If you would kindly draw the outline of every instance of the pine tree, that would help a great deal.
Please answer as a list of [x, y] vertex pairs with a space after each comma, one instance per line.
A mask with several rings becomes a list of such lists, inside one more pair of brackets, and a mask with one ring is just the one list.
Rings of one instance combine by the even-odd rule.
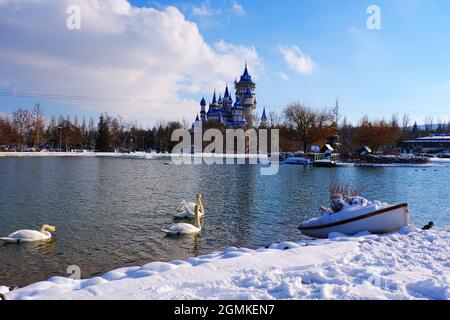
[[99, 152], [110, 152], [111, 150], [111, 140], [109, 126], [104, 116], [102, 114], [99, 119], [97, 135], [96, 140], [96, 150]]
[[418, 136], [419, 131], [418, 127], [417, 122], [415, 122], [412, 129], [412, 133], [415, 138]]

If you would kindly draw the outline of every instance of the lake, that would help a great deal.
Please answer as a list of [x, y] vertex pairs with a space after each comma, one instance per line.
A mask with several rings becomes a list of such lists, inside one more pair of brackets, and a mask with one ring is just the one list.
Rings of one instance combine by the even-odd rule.
[[[69, 265], [79, 265], [83, 278], [99, 275], [113, 269], [156, 261], [167, 261], [200, 255], [234, 246], [257, 248], [274, 242], [299, 240], [300, 236], [297, 227], [303, 220], [317, 216], [320, 205], [328, 205], [328, 186], [334, 181], [355, 185], [367, 199], [394, 203], [409, 202], [416, 226], [421, 226], [432, 220], [439, 226], [450, 226], [450, 167], [410, 168], [318, 168], [294, 166], [282, 166], [276, 176], [261, 176], [259, 165], [200, 165], [166, 166], [163, 160], [152, 160], [88, 157], [61, 158], [45, 157], [22, 158], [0, 158], [0, 235], [5, 236], [19, 229], [39, 229], [42, 224], [56, 225], [57, 231], [53, 241], [39, 244], [0, 245], [0, 285], [22, 286], [58, 275], [67, 277], [66, 271]], [[172, 216], [175, 207], [183, 198], [193, 202], [198, 191], [203, 193], [206, 213], [204, 227], [200, 237], [166, 237], [160, 230], [174, 223]]]

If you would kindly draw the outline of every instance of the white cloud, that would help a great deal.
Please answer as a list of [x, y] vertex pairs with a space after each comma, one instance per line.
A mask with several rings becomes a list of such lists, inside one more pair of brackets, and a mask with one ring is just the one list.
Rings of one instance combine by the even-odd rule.
[[175, 120], [193, 117], [198, 110], [198, 101], [189, 101], [181, 105], [172, 101], [181, 99], [188, 93], [202, 95], [222, 86], [231, 81], [242, 72], [243, 64], [247, 60], [255, 73], [262, 68], [262, 61], [254, 47], [238, 46], [222, 41], [213, 45], [206, 43], [195, 23], [188, 21], [178, 9], [170, 6], [162, 10], [132, 7], [126, 0], [79, 0], [75, 2], [82, 8], [81, 30], [67, 30], [66, 25], [66, 8], [73, 0], [48, 1], [44, 0], [15, 0], [14, 4], [0, 0], [3, 5], [0, 10], [0, 24], [2, 31], [0, 35], [0, 83], [7, 83], [9, 88], [19, 88], [24, 92], [30, 92], [100, 97], [114, 97], [156, 100], [151, 104], [95, 103], [87, 101], [71, 103], [76, 109], [119, 114], [128, 119], [138, 119], [144, 123], [150, 123], [158, 119]]
[[232, 12], [236, 14], [237, 15], [245, 15], [245, 10], [242, 5], [238, 3], [234, 3], [232, 6]]
[[192, 9], [192, 14], [195, 16], [201, 16], [199, 17], [205, 16], [209, 16], [213, 14], [213, 9], [206, 5], [207, 4], [203, 4], [200, 6], [193, 6]]
[[303, 74], [309, 74], [314, 73], [315, 65], [312, 59], [301, 51], [299, 47], [295, 45], [289, 46], [279, 46], [278, 50], [281, 54], [286, 64], [293, 70], [298, 73]]
[[282, 80], [284, 81], [288, 81], [289, 80], [289, 76], [285, 73], [281, 71], [279, 72], [277, 72], [276, 75], [278, 77]]

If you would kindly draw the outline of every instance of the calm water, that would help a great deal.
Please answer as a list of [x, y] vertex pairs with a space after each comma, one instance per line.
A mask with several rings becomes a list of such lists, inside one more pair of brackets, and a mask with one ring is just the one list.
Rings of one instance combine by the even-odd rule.
[[[450, 167], [420, 169], [414, 168], [306, 168], [294, 166], [282, 166], [278, 175], [270, 177], [261, 176], [258, 166], [233, 165], [197, 166], [165, 166], [162, 161], [152, 160], [99, 158], [0, 158], [0, 235], [7, 235], [16, 230], [26, 228], [38, 229], [44, 223], [55, 225], [58, 229], [54, 241], [36, 245], [0, 245], [0, 284], [21, 286], [57, 275], [64, 275], [68, 265], [80, 265], [83, 278], [104, 273], [112, 269], [151, 262], [186, 258], [234, 246], [256, 248], [272, 242], [299, 239], [299, 234], [296, 228], [303, 220], [317, 215], [319, 206], [328, 204], [327, 190], [331, 181], [347, 182], [358, 186], [365, 197], [393, 203], [406, 201], [410, 204], [417, 226], [432, 220], [438, 225], [450, 226]], [[202, 237], [187, 237], [167, 238], [158, 230], [171, 225], [175, 205], [183, 199], [194, 200], [196, 192], [204, 192], [206, 216]]]

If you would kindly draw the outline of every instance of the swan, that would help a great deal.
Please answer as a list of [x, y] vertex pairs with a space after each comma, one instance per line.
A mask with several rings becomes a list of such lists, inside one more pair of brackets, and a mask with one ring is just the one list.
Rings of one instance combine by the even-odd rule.
[[166, 233], [168, 235], [185, 235], [196, 234], [200, 233], [202, 228], [200, 220], [200, 214], [204, 215], [203, 208], [204, 207], [200, 204], [199, 204], [195, 206], [195, 214], [194, 212], [195, 220], [195, 225], [190, 224], [186, 223], [180, 223], [173, 225], [166, 230], [162, 229], [162, 231]]
[[11, 234], [7, 237], [0, 237], [0, 240], [4, 241], [8, 243], [32, 242], [51, 240], [51, 233], [56, 232], [56, 227], [47, 225], [43, 225], [39, 231], [31, 230], [20, 230], [15, 232]]
[[202, 194], [198, 194], [197, 197], [197, 203], [182, 201], [176, 208], [177, 213], [174, 214], [174, 218], [179, 219], [191, 218], [195, 218], [195, 208], [198, 204], [200, 211], [199, 209], [199, 214], [200, 218], [203, 217], [204, 213], [204, 209], [202, 199], [203, 198]]
[[193, 212], [197, 203], [193, 202], [188, 202], [184, 200], [178, 204], [175, 210], [179, 213], [180, 213], [188, 209]]

